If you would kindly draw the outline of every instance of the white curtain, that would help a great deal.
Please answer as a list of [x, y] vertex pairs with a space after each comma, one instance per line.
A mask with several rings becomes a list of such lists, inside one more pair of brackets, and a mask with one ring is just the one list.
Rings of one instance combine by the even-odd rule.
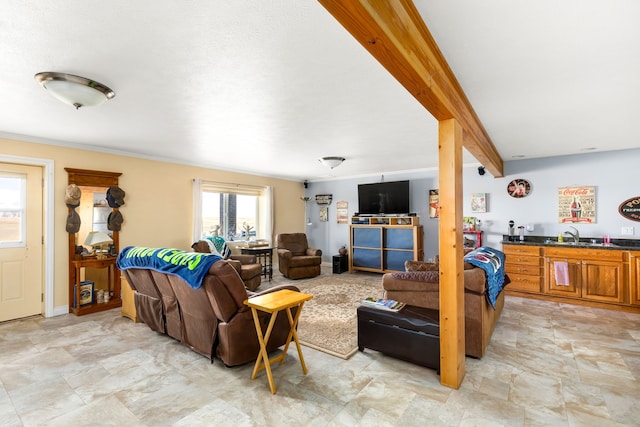
[[202, 217], [202, 180], [198, 178], [194, 178], [192, 187], [193, 193], [193, 237], [192, 241], [195, 242], [202, 238], [202, 230], [203, 226]]
[[263, 236], [260, 236], [273, 244], [274, 240], [273, 231], [275, 227], [275, 216], [273, 210], [274, 203], [273, 202], [273, 187], [267, 185], [264, 189], [263, 196], [261, 197], [261, 201], [263, 205], [262, 209], [265, 214], [260, 216], [261, 223], [261, 229]]

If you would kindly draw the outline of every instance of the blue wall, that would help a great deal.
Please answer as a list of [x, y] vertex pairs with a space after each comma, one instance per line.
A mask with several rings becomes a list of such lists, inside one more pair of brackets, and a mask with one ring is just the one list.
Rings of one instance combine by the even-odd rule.
[[[487, 172], [483, 177], [478, 174], [478, 164], [464, 167], [463, 174], [464, 215], [481, 219], [485, 245], [499, 248], [502, 235], [507, 233], [509, 220], [513, 220], [518, 225], [534, 224], [534, 232], [525, 232], [525, 235], [545, 235], [554, 236], [568, 229], [568, 225], [558, 224], [558, 188], [573, 186], [594, 186], [596, 190], [596, 224], [577, 224], [581, 237], [601, 238], [605, 233], [614, 238], [640, 238], [640, 223], [628, 220], [618, 213], [619, 204], [632, 197], [640, 196], [640, 180], [638, 173], [640, 162], [640, 149], [606, 152], [600, 152], [540, 159], [507, 161], [504, 168], [505, 178], [494, 178]], [[312, 245], [323, 250], [323, 259], [328, 263], [341, 246], [349, 243], [349, 224], [336, 224], [336, 201], [345, 201], [349, 202], [349, 217], [357, 211], [357, 185], [361, 183], [381, 182], [382, 175], [350, 179], [316, 182], [310, 182], [305, 194], [313, 199], [308, 203], [308, 214], [313, 224], [305, 228]], [[428, 190], [438, 188], [438, 170], [426, 170], [420, 172], [384, 174], [384, 181], [411, 180], [411, 210], [419, 216], [424, 229], [425, 259], [433, 258], [438, 252], [438, 220], [428, 217]], [[527, 179], [533, 187], [528, 197], [517, 199], [507, 195], [507, 186], [510, 181], [517, 178]], [[333, 194], [333, 200], [329, 208], [329, 222], [319, 221], [319, 206], [314, 202], [316, 194]], [[488, 208], [486, 213], [472, 213], [470, 207], [471, 193], [487, 192]], [[634, 227], [634, 235], [621, 235], [621, 227]], [[347, 168], [349, 162], [345, 162], [340, 168]]]

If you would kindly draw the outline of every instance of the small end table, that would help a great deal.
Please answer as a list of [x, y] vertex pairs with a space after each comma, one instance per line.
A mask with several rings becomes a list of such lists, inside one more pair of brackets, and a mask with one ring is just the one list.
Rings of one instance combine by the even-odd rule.
[[[243, 302], [251, 308], [257, 334], [260, 346], [260, 351], [250, 379], [254, 380], [260, 370], [266, 369], [269, 384], [272, 394], [276, 394], [276, 389], [271, 369], [271, 365], [277, 362], [283, 363], [285, 357], [292, 337], [296, 345], [303, 373], [306, 375], [307, 369], [302, 353], [296, 330], [296, 326], [300, 316], [304, 302], [313, 298], [311, 294], [306, 294], [287, 289], [265, 294], [249, 299]], [[282, 310], [286, 310], [289, 323], [290, 329], [284, 348], [279, 356], [269, 359], [266, 347], [278, 314]], [[266, 332], [263, 334], [258, 315], [257, 310], [263, 311], [271, 314], [269, 323]], [[294, 318], [291, 313], [291, 307], [299, 307]]]

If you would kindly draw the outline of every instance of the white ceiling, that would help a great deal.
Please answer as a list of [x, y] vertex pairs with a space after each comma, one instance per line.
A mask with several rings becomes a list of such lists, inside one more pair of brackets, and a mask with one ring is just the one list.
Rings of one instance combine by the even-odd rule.
[[[56, 0], [1, 0], [0, 11], [0, 136], [45, 143], [67, 145], [297, 180], [317, 180], [437, 167], [437, 122], [341, 26], [316, 0], [253, 0], [231, 1], [191, 0]], [[635, 0], [484, 0], [415, 0], [416, 5], [505, 162], [521, 155], [531, 158], [580, 153], [592, 148], [602, 151], [640, 147], [640, 137], [634, 121], [640, 117], [640, 4]], [[32, 77], [40, 71], [59, 71], [92, 78], [112, 88], [117, 96], [101, 106], [73, 109], [50, 96]], [[346, 156], [345, 163], [332, 171], [321, 166], [319, 156]]]

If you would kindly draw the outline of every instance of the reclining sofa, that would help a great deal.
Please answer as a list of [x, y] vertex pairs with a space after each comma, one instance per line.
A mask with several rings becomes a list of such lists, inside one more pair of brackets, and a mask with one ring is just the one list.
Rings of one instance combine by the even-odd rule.
[[[168, 335], [212, 361], [217, 357], [227, 366], [241, 365], [256, 360], [259, 352], [259, 344], [251, 311], [243, 302], [251, 297], [283, 289], [299, 290], [296, 286], [287, 285], [277, 286], [260, 293], [254, 293], [247, 290], [237, 270], [227, 260], [219, 260], [211, 265], [199, 288], [195, 289], [177, 275], [141, 268], [127, 268], [122, 271], [134, 292], [134, 300], [139, 319], [157, 332]], [[286, 313], [281, 311], [278, 316], [268, 342], [267, 351], [271, 352], [284, 345], [290, 329]], [[269, 313], [258, 312], [263, 326], [269, 323]]]
[[[504, 306], [504, 292], [500, 292], [493, 308], [489, 302], [487, 296], [486, 275], [484, 270], [465, 262], [464, 280], [465, 336], [465, 355], [481, 359], [484, 355], [494, 329]], [[416, 261], [405, 261], [405, 272], [387, 273], [383, 275], [382, 284], [385, 291], [385, 298], [400, 301], [409, 305], [439, 310], [439, 271], [438, 264]]]

